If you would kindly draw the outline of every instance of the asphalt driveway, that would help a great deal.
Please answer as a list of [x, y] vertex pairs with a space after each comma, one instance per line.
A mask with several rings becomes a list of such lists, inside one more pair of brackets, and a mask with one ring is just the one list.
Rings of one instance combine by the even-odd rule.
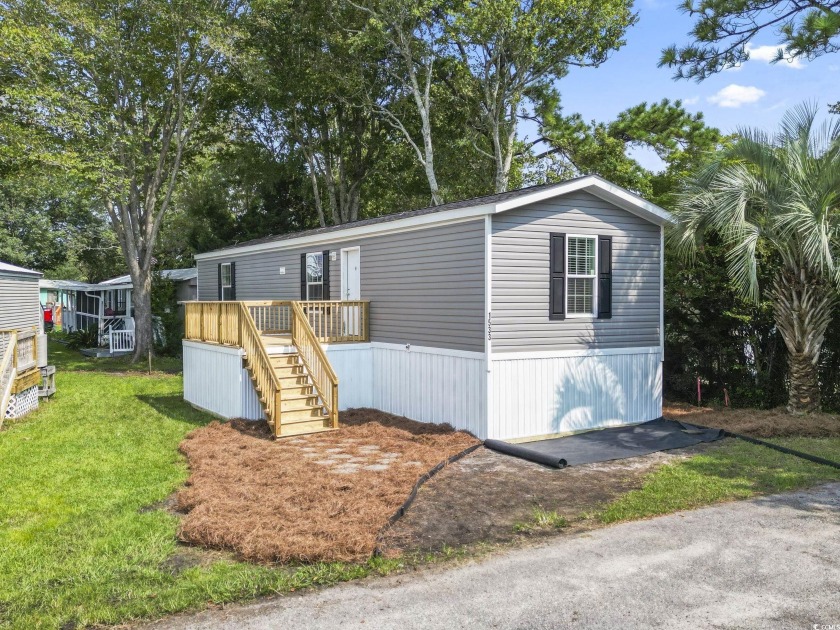
[[656, 627], [679, 628], [813, 628], [814, 624], [840, 627], [840, 484], [831, 484], [805, 492], [761, 498], [610, 527], [585, 534], [557, 538], [545, 545], [502, 553], [458, 566], [348, 584], [301, 595], [280, 597], [255, 604], [172, 618], [147, 627], [163, 630], [298, 628], [363, 628], [367, 629], [454, 628], [611, 628]]

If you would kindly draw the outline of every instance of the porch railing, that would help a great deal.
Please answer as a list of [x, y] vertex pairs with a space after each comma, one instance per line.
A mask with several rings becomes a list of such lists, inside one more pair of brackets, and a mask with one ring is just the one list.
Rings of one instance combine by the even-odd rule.
[[14, 342], [15, 351], [13, 357], [14, 362], [17, 373], [20, 374], [36, 367], [37, 365], [37, 328], [34, 327], [26, 330], [0, 330], [0, 335], [4, 335], [5, 341], [0, 341], [0, 352], [6, 349], [4, 345], [10, 343], [9, 333], [14, 333]]
[[0, 331], [0, 426], [2, 426], [11, 396], [16, 374], [15, 360], [17, 341], [17, 335], [16, 331]]
[[348, 300], [344, 301], [305, 301], [297, 302], [306, 316], [317, 338], [323, 343], [367, 342], [369, 338], [369, 302], [361, 300]]

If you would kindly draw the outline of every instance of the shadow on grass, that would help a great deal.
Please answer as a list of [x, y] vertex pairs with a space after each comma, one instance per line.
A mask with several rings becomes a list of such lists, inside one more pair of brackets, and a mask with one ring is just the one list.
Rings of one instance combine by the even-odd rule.
[[205, 412], [196, 409], [186, 402], [180, 394], [169, 394], [167, 395], [136, 395], [137, 400], [147, 405], [163, 416], [180, 421], [184, 421], [197, 426], [205, 426], [217, 418]]
[[[62, 344], [50, 339], [48, 353], [49, 363], [55, 365], [58, 371], [83, 372], [130, 373], [139, 376], [148, 374], [148, 362], [144, 360], [133, 362], [130, 355], [112, 358], [99, 358], [87, 357], [77, 350], [73, 350]], [[182, 359], [178, 357], [169, 357], [157, 356], [152, 358], [152, 376], [163, 374], [175, 375], [182, 373]]]

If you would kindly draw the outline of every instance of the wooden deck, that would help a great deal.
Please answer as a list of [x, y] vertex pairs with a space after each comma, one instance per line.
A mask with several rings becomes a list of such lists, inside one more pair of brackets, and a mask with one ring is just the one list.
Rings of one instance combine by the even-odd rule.
[[277, 438], [335, 429], [338, 425], [338, 380], [321, 344], [368, 341], [368, 303], [363, 301], [323, 302], [280, 301], [276, 302], [189, 302], [185, 304], [185, 339], [237, 347], [245, 351], [244, 360], [270, 425]]

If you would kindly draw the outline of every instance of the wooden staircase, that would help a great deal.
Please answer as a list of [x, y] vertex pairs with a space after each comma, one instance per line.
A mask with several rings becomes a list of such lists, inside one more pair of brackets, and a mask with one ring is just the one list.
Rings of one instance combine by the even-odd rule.
[[[339, 303], [334, 312], [317, 305], [310, 312], [295, 301], [268, 301], [264, 302], [195, 302], [186, 304], [185, 339], [238, 347], [244, 351], [244, 366], [248, 371], [275, 438], [338, 429], [338, 379], [321, 344], [325, 312], [330, 314], [329, 323], [356, 321], [355, 334], [349, 336], [344, 331], [342, 340], [355, 340], [367, 333], [358, 314], [366, 321], [366, 308], [363, 302]], [[313, 318], [322, 334], [315, 333], [312, 323]]]
[[[299, 353], [291, 344], [291, 338], [285, 352], [269, 352], [270, 363], [280, 385], [280, 401], [281, 437], [332, 430], [332, 421], [302, 361]], [[276, 345], [277, 337], [264, 338], [266, 346]]]

